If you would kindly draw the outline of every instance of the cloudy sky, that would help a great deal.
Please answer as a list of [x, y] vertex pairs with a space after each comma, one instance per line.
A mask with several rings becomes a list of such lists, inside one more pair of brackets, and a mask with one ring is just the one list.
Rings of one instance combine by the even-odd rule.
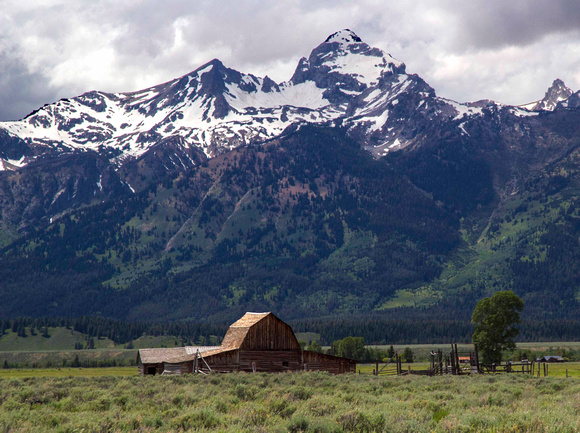
[[555, 78], [560, 78], [575, 91], [580, 89], [580, 3], [576, 0], [383, 0], [267, 0], [0, 0], [0, 120], [18, 119], [44, 104], [95, 89], [112, 92], [131, 91], [157, 84], [185, 74], [216, 57], [232, 68], [281, 81], [289, 79], [300, 57], [306, 56], [331, 33], [348, 27], [369, 44], [381, 48], [407, 64], [407, 72], [419, 74], [442, 96], [462, 102], [486, 98], [509, 104], [521, 104], [540, 99]]

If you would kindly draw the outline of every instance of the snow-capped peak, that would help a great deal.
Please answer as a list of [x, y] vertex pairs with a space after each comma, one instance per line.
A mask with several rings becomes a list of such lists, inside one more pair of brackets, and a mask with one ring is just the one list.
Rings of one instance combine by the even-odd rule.
[[315, 83], [318, 88], [327, 89], [326, 96], [331, 103], [347, 103], [351, 100], [352, 96], [378, 84], [381, 79], [389, 75], [398, 74], [405, 74], [405, 65], [380, 49], [371, 47], [360, 39], [355, 33], [349, 30], [343, 30], [329, 36], [325, 41], [313, 50], [308, 58], [301, 59], [290, 82], [294, 85], [310, 81]]
[[325, 43], [339, 43], [342, 45], [347, 45], [353, 43], [359, 43], [363, 41], [352, 31], [348, 29], [345, 29], [332, 34], [325, 41]]

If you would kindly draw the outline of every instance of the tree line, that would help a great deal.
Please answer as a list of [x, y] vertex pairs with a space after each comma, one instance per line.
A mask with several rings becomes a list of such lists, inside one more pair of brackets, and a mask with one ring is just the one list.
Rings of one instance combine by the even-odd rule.
[[126, 344], [144, 335], [155, 336], [161, 336], [165, 335], [176, 337], [188, 344], [194, 344], [198, 341], [209, 341], [211, 336], [224, 337], [228, 325], [212, 324], [205, 324], [189, 322], [159, 323], [135, 322], [129, 322], [99, 317], [85, 317], [76, 318], [56, 317], [45, 317], [39, 318], [21, 317], [9, 319], [5, 318], [0, 320], [0, 336], [10, 330], [22, 337], [39, 334], [45, 337], [50, 337], [50, 328], [64, 328], [73, 330], [80, 333], [86, 334], [89, 339], [107, 338], [118, 344]]

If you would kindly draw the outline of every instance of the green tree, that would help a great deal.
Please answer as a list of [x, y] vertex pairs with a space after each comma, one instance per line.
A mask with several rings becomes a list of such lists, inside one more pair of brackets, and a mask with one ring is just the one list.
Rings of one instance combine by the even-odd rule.
[[306, 350], [319, 353], [322, 353], [322, 347], [316, 340], [312, 341], [310, 345], [306, 347]]
[[402, 358], [408, 363], [413, 363], [414, 359], [414, 355], [412, 350], [408, 347], [404, 349], [404, 350]]
[[519, 312], [523, 309], [524, 303], [520, 298], [511, 291], [501, 291], [496, 293], [491, 297], [480, 300], [476, 306], [472, 315], [472, 323], [475, 324], [475, 330], [471, 340], [477, 344], [483, 364], [500, 363], [502, 359], [502, 354], [504, 350], [512, 350], [516, 348], [514, 339], [520, 331], [514, 325], [520, 323], [520, 317]]
[[71, 365], [73, 367], [80, 367], [80, 360], [78, 354], [76, 354], [74, 359]]
[[364, 337], [347, 337], [341, 340], [333, 341], [332, 348], [334, 355], [357, 360], [361, 360], [364, 356], [365, 350]]

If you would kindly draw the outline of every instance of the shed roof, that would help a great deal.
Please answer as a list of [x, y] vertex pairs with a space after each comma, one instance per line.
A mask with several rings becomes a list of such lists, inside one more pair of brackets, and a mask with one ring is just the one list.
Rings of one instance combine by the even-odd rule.
[[180, 362], [184, 359], [189, 359], [196, 354], [198, 350], [202, 353], [219, 349], [219, 346], [184, 346], [186, 347], [165, 348], [161, 348], [139, 349], [138, 353], [141, 361], [144, 364], [153, 364], [165, 362]]

